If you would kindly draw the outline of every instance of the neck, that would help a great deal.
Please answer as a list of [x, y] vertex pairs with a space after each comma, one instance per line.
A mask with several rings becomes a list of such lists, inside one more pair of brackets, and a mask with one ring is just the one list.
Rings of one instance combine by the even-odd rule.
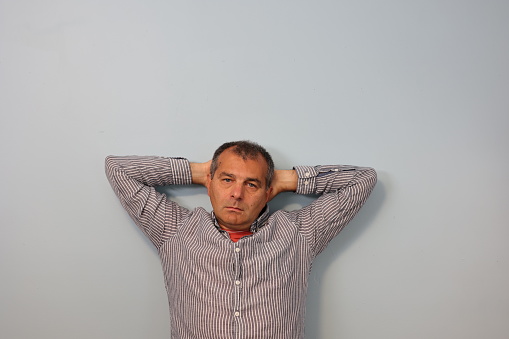
[[236, 228], [227, 227], [220, 224], [219, 223], [219, 227], [223, 230], [227, 232], [235, 233], [236, 232], [250, 232], [250, 228], [249, 226], [245, 226]]

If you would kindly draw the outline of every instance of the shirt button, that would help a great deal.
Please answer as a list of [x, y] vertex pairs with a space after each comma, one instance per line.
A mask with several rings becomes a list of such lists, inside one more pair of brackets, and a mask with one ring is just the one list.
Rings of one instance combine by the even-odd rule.
[[239, 285], [242, 283], [238, 280], [236, 280], [235, 283], [235, 285]]
[[305, 175], [306, 177], [310, 177], [310, 172], [306, 172]]
[[308, 181], [304, 181], [304, 185], [308, 185], [310, 183]]
[[237, 317], [241, 316], [240, 315], [240, 311], [239, 313], [238, 311], [233, 314]]
[[235, 250], [235, 252], [240, 252], [240, 248], [236, 247]]

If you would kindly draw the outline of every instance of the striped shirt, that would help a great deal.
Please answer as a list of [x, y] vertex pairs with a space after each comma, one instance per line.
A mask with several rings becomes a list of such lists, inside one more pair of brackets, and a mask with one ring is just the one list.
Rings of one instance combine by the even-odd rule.
[[201, 208], [189, 210], [168, 199], [166, 195], [157, 192], [154, 187], [165, 185], [189, 185], [192, 179], [189, 162], [183, 158], [145, 157], [136, 156], [122, 157], [110, 156], [105, 159], [107, 176], [122, 205], [138, 226], [157, 248], [162, 264], [170, 311], [171, 334], [173, 339], [248, 339], [279, 338], [283, 339], [304, 338], [304, 324], [307, 282], [313, 260], [354, 216], [366, 200], [376, 182], [376, 173], [373, 169], [351, 166], [295, 166], [299, 178], [296, 193], [322, 195], [308, 206], [292, 212], [280, 210], [270, 214], [267, 206], [251, 227], [253, 234], [242, 238], [237, 242], [231, 241], [227, 233], [219, 229], [214, 213]]

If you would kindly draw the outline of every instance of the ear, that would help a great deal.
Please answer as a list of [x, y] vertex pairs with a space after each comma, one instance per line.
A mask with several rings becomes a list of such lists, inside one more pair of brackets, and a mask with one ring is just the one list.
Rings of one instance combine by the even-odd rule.
[[273, 188], [271, 185], [268, 190], [266, 192], [266, 203], [268, 203], [271, 199], [272, 201], [273, 195], [272, 197]]
[[208, 173], [206, 179], [205, 186], [207, 189], [208, 194], [210, 197], [210, 186], [212, 178], [211, 177], [210, 173]]

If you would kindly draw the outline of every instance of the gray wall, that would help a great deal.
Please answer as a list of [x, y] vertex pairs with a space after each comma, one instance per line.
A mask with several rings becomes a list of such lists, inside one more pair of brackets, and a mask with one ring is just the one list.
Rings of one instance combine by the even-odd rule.
[[[104, 177], [103, 160], [107, 154], [129, 154], [185, 156], [194, 161], [207, 161], [220, 142], [250, 138], [266, 146], [273, 154], [280, 169], [299, 164], [339, 163], [372, 166], [379, 171], [379, 183], [363, 210], [318, 259], [311, 274], [306, 326], [309, 338], [343, 339], [472, 338], [509, 338], [508, 174], [509, 170], [509, 3], [505, 1], [251, 1], [60, 1], [0, 0], [0, 144], [2, 188], [0, 192], [0, 338], [61, 338], [169, 338], [167, 302], [157, 255], [122, 209]], [[205, 190], [197, 186], [165, 191], [186, 206], [209, 205]], [[311, 198], [285, 194], [273, 202], [273, 207], [293, 209], [309, 203]]]

